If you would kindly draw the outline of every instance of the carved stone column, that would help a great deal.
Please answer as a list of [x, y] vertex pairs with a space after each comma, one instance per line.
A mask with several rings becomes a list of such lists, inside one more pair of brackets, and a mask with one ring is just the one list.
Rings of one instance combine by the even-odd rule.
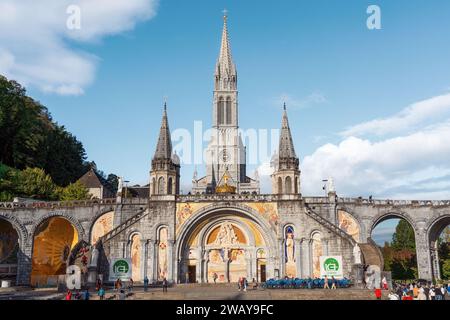
[[173, 282], [174, 280], [174, 264], [173, 249], [175, 241], [173, 240], [168, 240], [167, 243], [167, 249], [168, 275], [168, 279], [166, 279], [170, 282]]
[[278, 238], [280, 254], [281, 259], [279, 269], [280, 267], [280, 278], [284, 278], [284, 277], [286, 274], [286, 262], [285, 243], [285, 239], [283, 238]]
[[299, 239], [294, 239], [295, 249], [295, 254], [296, 272], [296, 277], [301, 277], [302, 268], [301, 265], [302, 260], [301, 257], [302, 250], [301, 249], [301, 240]]
[[431, 281], [433, 277], [432, 270], [432, 264], [430, 251], [429, 242], [425, 228], [422, 226], [417, 226], [415, 234], [416, 249], [417, 257], [418, 271], [418, 275], [420, 279], [430, 280]]
[[147, 249], [148, 247], [147, 262], [147, 274], [150, 283], [153, 283], [157, 281], [156, 272], [157, 268], [156, 264], [157, 258], [155, 249], [157, 241], [153, 240], [148, 240]]
[[250, 252], [250, 249], [246, 249], [245, 252], [246, 270], [247, 276], [246, 276], [249, 282], [251, 281], [253, 277], [252, 264], [252, 252]]
[[140, 275], [141, 279], [140, 279], [142, 282], [147, 274], [147, 240], [141, 240], [141, 250], [140, 269]]

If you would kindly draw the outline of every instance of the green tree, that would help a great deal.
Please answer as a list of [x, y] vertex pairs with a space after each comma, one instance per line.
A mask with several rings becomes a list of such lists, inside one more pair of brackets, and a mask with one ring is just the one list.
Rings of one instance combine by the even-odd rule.
[[11, 167], [22, 170], [28, 167], [33, 168], [42, 168], [50, 175], [56, 184], [64, 186], [77, 180], [86, 170], [85, 160], [86, 156], [85, 151], [81, 143], [63, 127], [54, 122], [46, 107], [26, 95], [25, 89], [18, 83], [14, 81], [10, 81], [1, 75], [0, 78], [0, 162]]
[[87, 163], [85, 163], [86, 155], [82, 144], [71, 133], [67, 132], [63, 126], [55, 125], [53, 129], [48, 135], [45, 141], [45, 159], [43, 167], [47, 173], [51, 175], [55, 183], [61, 186], [65, 186], [78, 180], [87, 170]]
[[89, 191], [84, 185], [77, 181], [77, 182], [69, 184], [69, 185], [63, 188], [61, 188], [61, 190], [59, 194], [59, 200], [63, 201], [76, 200], [87, 200], [91, 198]]
[[442, 274], [441, 274], [443, 279], [450, 279], [450, 259], [447, 259], [443, 261], [442, 266]]
[[106, 180], [111, 185], [113, 189], [112, 191], [115, 193], [117, 192], [118, 186], [118, 176], [114, 174], [109, 174]]
[[415, 238], [414, 231], [410, 224], [405, 220], [401, 219], [398, 224], [393, 235], [393, 239], [391, 245], [394, 250], [401, 250], [406, 249], [415, 250], [416, 246], [415, 245]]
[[46, 174], [43, 169], [37, 168], [27, 168], [22, 171], [17, 171], [12, 178], [16, 190], [18, 195], [22, 196], [36, 199], [49, 200], [58, 200], [58, 194], [57, 185], [53, 181], [50, 175]]

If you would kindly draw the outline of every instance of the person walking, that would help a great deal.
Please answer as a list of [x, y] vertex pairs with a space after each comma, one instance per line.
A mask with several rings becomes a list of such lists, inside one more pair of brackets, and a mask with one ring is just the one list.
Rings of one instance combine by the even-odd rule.
[[430, 289], [429, 296], [430, 294], [430, 300], [435, 300], [436, 295], [434, 286], [433, 285]]
[[98, 295], [100, 299], [100, 300], [104, 300], [105, 295], [105, 291], [103, 287], [99, 287], [101, 288], [98, 290]]
[[388, 285], [387, 280], [385, 276], [383, 276], [382, 281], [382, 286], [384, 290], [388, 290]]
[[118, 296], [118, 300], [126, 300], [126, 295], [125, 290], [121, 289]]
[[130, 278], [129, 281], [128, 285], [128, 289], [130, 293], [133, 291], [134, 282], [132, 278]]
[[326, 289], [330, 289], [328, 282], [328, 278], [329, 277], [325, 276], [324, 281], [324, 287], [322, 288]]
[[375, 288], [375, 296], [377, 300], [381, 300], [382, 296], [382, 293], [381, 288]]
[[244, 277], [243, 281], [244, 283], [243, 282], [244, 288], [245, 293], [247, 291], [248, 283], [247, 278]]
[[218, 277], [217, 273], [214, 272], [213, 276], [213, 280], [216, 285], [216, 281]]
[[69, 290], [68, 289], [65, 297], [65, 300], [72, 300], [72, 292]]
[[239, 277], [238, 282], [238, 291], [241, 291], [242, 289], [242, 277]]
[[418, 300], [427, 300], [427, 298], [425, 294], [425, 289], [422, 287], [419, 288]]
[[333, 275], [331, 281], [332, 284], [331, 289], [336, 289], [336, 280]]
[[147, 276], [145, 276], [144, 281], [144, 292], [147, 292], [148, 290], [149, 280]]
[[167, 294], [168, 282], [166, 278], [165, 277], [162, 282], [163, 292], [166, 292]]

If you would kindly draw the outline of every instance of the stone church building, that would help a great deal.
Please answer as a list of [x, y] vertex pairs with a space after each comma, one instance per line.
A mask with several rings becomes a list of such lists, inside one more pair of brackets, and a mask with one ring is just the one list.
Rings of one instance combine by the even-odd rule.
[[[450, 201], [381, 200], [338, 197], [330, 179], [327, 186], [327, 196], [309, 197], [302, 195], [299, 157], [295, 150], [286, 108], [282, 111], [279, 148], [273, 159], [272, 194], [260, 194], [259, 177], [249, 178], [246, 166], [246, 149], [239, 134], [238, 83], [237, 69], [233, 62], [225, 15], [220, 52], [214, 74], [214, 88], [212, 116], [212, 136], [206, 154], [206, 176], [200, 177], [194, 174], [192, 192], [187, 195], [180, 195], [180, 159], [172, 150], [168, 111], [165, 105], [155, 153], [152, 158], [148, 187], [135, 191], [136, 197], [129, 197], [120, 184], [117, 195], [107, 198], [98, 183], [91, 186], [100, 190], [96, 199], [81, 201], [24, 203], [0, 203], [0, 277], [14, 278], [17, 284], [39, 286], [53, 284], [65, 275], [67, 266], [77, 264], [90, 275], [102, 274], [104, 281], [108, 279], [111, 261], [118, 258], [131, 258], [133, 280], [140, 282], [146, 277], [153, 283], [165, 279], [175, 283], [210, 283], [216, 278], [217, 282], [235, 282], [241, 277], [262, 281], [277, 277], [320, 277], [322, 256], [341, 256], [342, 275], [357, 280], [363, 264], [370, 265], [373, 269], [382, 270], [384, 264], [382, 254], [371, 238], [373, 229], [381, 222], [391, 218], [402, 218], [412, 226], [415, 234], [418, 276], [422, 279], [441, 279], [437, 246], [439, 235], [450, 223]], [[85, 180], [96, 180], [92, 172]]]

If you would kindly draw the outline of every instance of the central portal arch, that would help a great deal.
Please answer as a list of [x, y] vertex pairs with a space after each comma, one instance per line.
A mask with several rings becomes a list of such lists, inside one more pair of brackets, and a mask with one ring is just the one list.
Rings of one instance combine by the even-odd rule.
[[[263, 273], [270, 277], [272, 276], [273, 263], [272, 258], [275, 245], [275, 232], [267, 222], [250, 209], [223, 207], [215, 207], [193, 215], [192, 219], [188, 219], [180, 231], [177, 243], [178, 279], [179, 283], [195, 283], [216, 282], [220, 283], [237, 282], [240, 277], [245, 277], [250, 281], [257, 278]], [[261, 252], [265, 252], [264, 259], [261, 259]]]

